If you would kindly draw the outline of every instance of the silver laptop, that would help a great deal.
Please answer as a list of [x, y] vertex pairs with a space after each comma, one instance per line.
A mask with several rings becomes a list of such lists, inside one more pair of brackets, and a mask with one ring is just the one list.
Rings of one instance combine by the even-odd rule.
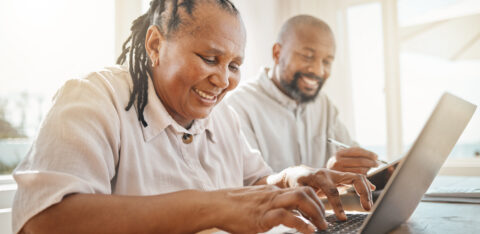
[[470, 120], [476, 108], [476, 106], [460, 98], [446, 92], [441, 98], [414, 144], [398, 165], [374, 205], [371, 213], [365, 214], [347, 215], [348, 219], [346, 222], [335, 222], [336, 217], [332, 216], [327, 217], [327, 221], [330, 221], [328, 230], [317, 233], [385, 233], [395, 228], [406, 221], [411, 215], [416, 208], [424, 194], [432, 182]]

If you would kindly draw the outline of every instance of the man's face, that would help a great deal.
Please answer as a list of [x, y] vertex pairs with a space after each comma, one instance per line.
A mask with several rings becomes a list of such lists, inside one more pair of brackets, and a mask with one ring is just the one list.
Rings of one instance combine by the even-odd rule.
[[164, 41], [159, 50], [159, 66], [155, 67], [153, 83], [157, 94], [172, 117], [180, 124], [186, 126], [194, 120], [207, 117], [215, 105], [221, 101], [227, 92], [235, 88], [240, 80], [240, 72], [239, 68], [243, 61], [245, 42], [245, 33], [243, 24], [237, 16], [232, 15], [212, 4], [204, 4], [198, 6], [194, 13], [195, 19], [191, 21], [189, 25], [185, 26], [184, 32], [180, 32], [172, 38]]
[[331, 33], [321, 30], [315, 27], [302, 25], [294, 30], [294, 33], [286, 38], [282, 44], [274, 45], [279, 49], [276, 55], [274, 46], [274, 57], [276, 64], [276, 75], [282, 90], [285, 93], [293, 99], [299, 102], [306, 102], [314, 100], [317, 96], [322, 86], [330, 75], [331, 65], [334, 59], [335, 49], [335, 43]]

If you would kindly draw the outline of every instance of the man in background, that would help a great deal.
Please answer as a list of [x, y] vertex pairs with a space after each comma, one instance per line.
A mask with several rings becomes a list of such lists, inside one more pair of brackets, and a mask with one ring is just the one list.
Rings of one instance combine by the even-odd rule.
[[298, 15], [287, 20], [284, 24], [272, 49], [274, 64], [272, 68], [263, 68], [256, 80], [247, 83], [237, 88], [227, 100], [238, 114], [242, 122], [242, 129], [252, 147], [259, 149], [265, 159], [275, 171], [291, 166], [302, 164], [314, 167], [326, 167], [337, 170], [366, 174], [369, 169], [377, 166], [377, 155], [367, 150], [357, 147], [343, 148], [327, 142], [329, 138], [336, 140], [350, 146], [357, 146], [339, 119], [337, 109], [324, 93], [320, 92], [323, 85], [330, 76], [331, 68], [335, 55], [335, 41], [331, 28], [323, 21], [310, 15]]

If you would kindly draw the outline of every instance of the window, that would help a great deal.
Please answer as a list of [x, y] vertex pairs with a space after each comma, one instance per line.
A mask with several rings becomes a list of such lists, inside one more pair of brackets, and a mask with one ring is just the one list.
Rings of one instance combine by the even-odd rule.
[[348, 45], [350, 54], [351, 74], [351, 78], [353, 89], [353, 99], [356, 139], [362, 146], [377, 153], [382, 158], [386, 158], [386, 117], [384, 85], [384, 60], [381, 6], [380, 3], [371, 3], [362, 5], [354, 6], [347, 9], [348, 39]]
[[20, 159], [24, 157], [35, 136], [41, 120], [48, 110], [51, 99], [56, 91], [67, 79], [78, 78], [87, 73], [103, 66], [114, 64], [115, 60], [115, 9], [113, 0], [103, 1], [88, 0], [80, 1], [67, 1], [61, 0], [39, 1], [30, 0], [26, 1], [5, 0], [0, 2], [0, 50], [2, 54], [0, 61], [0, 174], [10, 173]]
[[[412, 144], [437, 101], [444, 91], [448, 91], [477, 105], [480, 104], [480, 49], [475, 49], [475, 43], [480, 48], [480, 29], [477, 28], [480, 21], [480, 4], [473, 1], [449, 0], [422, 1], [400, 0], [398, 4], [398, 11], [401, 41], [400, 60], [402, 91], [401, 95], [403, 115], [402, 116], [404, 129], [403, 140], [406, 147]], [[465, 158], [480, 157], [480, 112], [477, 111], [466, 128], [451, 154], [449, 158]]]
[[[348, 48], [348, 53], [352, 83], [355, 125], [355, 136], [361, 145], [376, 152], [381, 156], [388, 154], [389, 149], [398, 147], [403, 154], [411, 146], [443, 92], [450, 92], [480, 106], [480, 68], [480, 29], [477, 24], [480, 20], [480, 2], [468, 0], [427, 0], [423, 1], [409, 0], [343, 0], [341, 4], [340, 15], [344, 16], [344, 27], [347, 33], [346, 40]], [[469, 159], [480, 158], [480, 111], [477, 110], [448, 159]], [[395, 81], [397, 92], [391, 90], [387, 83], [389, 79]], [[402, 126], [398, 129], [388, 129], [393, 125]], [[400, 139], [396, 142], [388, 141], [391, 137]], [[389, 154], [390, 159], [400, 156]], [[396, 107], [398, 111], [398, 116], [393, 113]]]

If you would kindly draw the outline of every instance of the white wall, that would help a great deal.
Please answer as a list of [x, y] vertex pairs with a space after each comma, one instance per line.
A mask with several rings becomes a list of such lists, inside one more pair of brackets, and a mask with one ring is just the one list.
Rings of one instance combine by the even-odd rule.
[[234, 0], [233, 2], [239, 10], [241, 14], [247, 29], [247, 41], [245, 58], [244, 63], [242, 66], [242, 82], [254, 78], [262, 66], [269, 66], [272, 64], [271, 53], [271, 49], [276, 38], [276, 35], [282, 23], [277, 20], [277, 10], [278, 0], [264, 0], [260, 1], [250, 0]]
[[122, 50], [122, 46], [125, 41], [130, 34], [131, 33], [130, 28], [132, 24], [133, 20], [134, 20], [144, 13], [143, 8], [147, 3], [143, 1], [121, 0], [115, 0], [115, 59], [121, 54]]

